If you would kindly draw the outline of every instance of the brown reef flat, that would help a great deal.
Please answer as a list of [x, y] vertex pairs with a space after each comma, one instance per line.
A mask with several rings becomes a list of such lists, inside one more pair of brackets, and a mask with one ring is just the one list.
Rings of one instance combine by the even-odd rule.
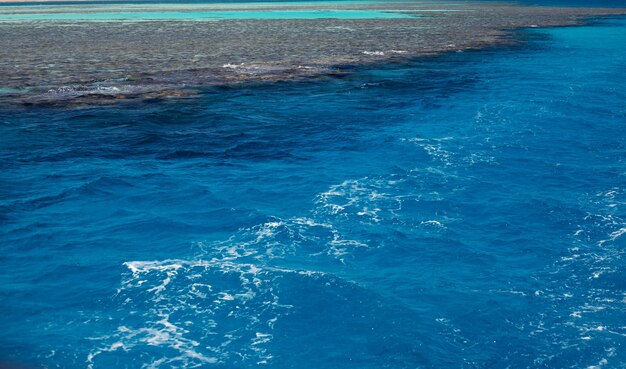
[[[0, 87], [8, 91], [0, 95], [0, 103], [48, 103], [63, 100], [113, 100], [122, 98], [175, 96], [186, 95], [185, 88], [190, 87], [244, 82], [289, 80], [339, 72], [338, 66], [367, 64], [396, 59], [435, 55], [449, 51], [482, 48], [510, 42], [510, 30], [526, 27], [542, 27], [575, 25], [590, 17], [626, 14], [626, 9], [533, 7], [504, 4], [464, 3], [451, 7], [441, 3], [404, 2], [379, 4], [372, 3], [333, 5], [332, 9], [374, 9], [395, 10], [420, 16], [395, 19], [236, 19], [216, 21], [44, 21], [0, 22]], [[269, 6], [256, 5], [255, 9], [272, 10]]]

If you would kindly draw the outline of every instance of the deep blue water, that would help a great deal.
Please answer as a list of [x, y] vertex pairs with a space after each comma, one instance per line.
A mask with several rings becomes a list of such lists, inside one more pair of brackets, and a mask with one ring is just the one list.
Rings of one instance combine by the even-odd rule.
[[626, 366], [626, 90], [626, 20], [613, 19], [587, 27], [524, 31], [519, 36], [526, 43], [505, 49], [470, 52], [358, 71], [351, 76], [310, 82], [209, 89], [196, 99], [76, 109], [46, 108], [0, 110], [0, 359], [28, 367], [97, 368], [248, 368], [262, 366], [277, 368], [615, 368]]

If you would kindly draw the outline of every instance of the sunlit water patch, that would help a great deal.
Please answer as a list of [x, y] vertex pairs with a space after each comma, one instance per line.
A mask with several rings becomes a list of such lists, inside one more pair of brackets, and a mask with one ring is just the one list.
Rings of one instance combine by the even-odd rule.
[[471, 52], [359, 71], [352, 75], [312, 82], [205, 89], [193, 99], [102, 108], [3, 110], [0, 116], [0, 211], [3, 273], [0, 278], [0, 358], [24, 365], [70, 368], [247, 368], [265, 365], [277, 368], [553, 367], [616, 368], [626, 365], [624, 249], [626, 240], [626, 137], [626, 96], [619, 76], [626, 74], [625, 20], [608, 20], [588, 27], [525, 31], [518, 36], [527, 43], [506, 49]]

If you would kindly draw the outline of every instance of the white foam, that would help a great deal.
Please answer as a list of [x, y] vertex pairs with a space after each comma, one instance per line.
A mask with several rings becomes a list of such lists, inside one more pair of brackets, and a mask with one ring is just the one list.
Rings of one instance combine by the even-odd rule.
[[604, 358], [600, 360], [597, 365], [592, 365], [587, 367], [587, 369], [599, 369], [608, 364], [608, 360]]
[[222, 68], [231, 69], [238, 69], [244, 67], [244, 63], [236, 64], [229, 63], [222, 65]]
[[429, 226], [433, 226], [439, 228], [445, 228], [445, 226], [440, 222], [436, 220], [428, 220], [426, 221], [422, 221], [420, 224]]
[[624, 227], [612, 232], [609, 236], [611, 241], [615, 241], [618, 238], [625, 234], [626, 234], [626, 227]]
[[366, 55], [373, 56], [383, 56], [386, 54], [382, 51], [363, 51], [362, 53]]

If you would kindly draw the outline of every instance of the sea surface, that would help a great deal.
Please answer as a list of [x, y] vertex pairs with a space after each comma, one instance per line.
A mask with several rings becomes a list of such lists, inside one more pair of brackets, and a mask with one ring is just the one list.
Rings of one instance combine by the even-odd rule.
[[205, 88], [198, 97], [98, 107], [3, 107], [0, 116], [0, 361], [31, 368], [624, 368], [626, 361], [626, 18], [597, 21], [585, 27], [524, 30], [517, 34], [517, 45], [354, 70], [354, 74], [312, 81]]

